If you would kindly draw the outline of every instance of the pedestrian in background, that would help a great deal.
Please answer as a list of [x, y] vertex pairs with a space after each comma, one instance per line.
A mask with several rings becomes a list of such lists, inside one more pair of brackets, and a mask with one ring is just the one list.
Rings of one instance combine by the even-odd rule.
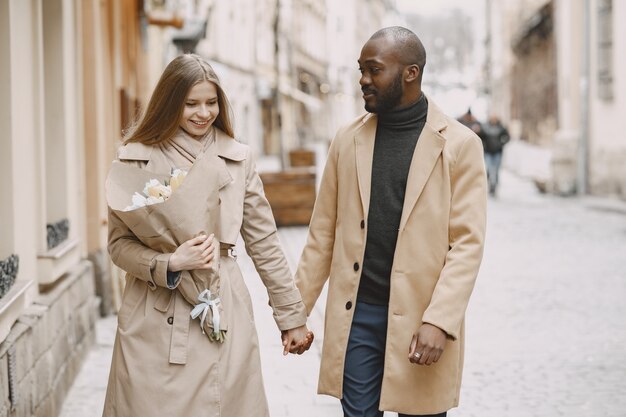
[[467, 108], [469, 109], [460, 117], [457, 120], [465, 126], [471, 129], [475, 133], [482, 139], [482, 129], [481, 124], [472, 113], [471, 108]]
[[360, 83], [367, 113], [340, 129], [331, 145], [310, 225], [307, 241], [296, 274], [296, 281], [309, 314], [328, 279], [325, 330], [318, 392], [340, 398], [345, 417], [382, 417], [383, 411], [396, 411], [402, 416], [430, 415], [445, 416], [448, 410], [458, 405], [463, 364], [464, 316], [482, 258], [486, 215], [486, 183], [482, 144], [475, 133], [444, 113], [420, 89], [427, 54], [415, 33], [401, 27], [389, 27], [376, 32], [363, 47], [358, 61], [361, 74]]
[[489, 188], [489, 194], [495, 197], [499, 181], [499, 174], [504, 146], [509, 142], [510, 136], [507, 129], [505, 128], [496, 114], [491, 114], [487, 123], [482, 124], [482, 133], [481, 138], [483, 142], [485, 163], [487, 172]]
[[[269, 413], [262, 380], [259, 350], [250, 297], [232, 250], [240, 233], [257, 270], [267, 289], [275, 320], [282, 333], [284, 352], [303, 353], [311, 345], [312, 335], [307, 333], [305, 309], [280, 245], [271, 209], [266, 199], [249, 147], [234, 139], [228, 101], [211, 66], [198, 55], [184, 55], [176, 58], [167, 66], [158, 83], [143, 116], [127, 136], [118, 153], [118, 160], [157, 174], [169, 174], [172, 168], [190, 169], [186, 182], [192, 174], [191, 167], [210, 156], [219, 173], [216, 178], [208, 178], [198, 186], [198, 192], [211, 181], [218, 181], [219, 218], [215, 244], [210, 236], [199, 236], [181, 244], [173, 253], [160, 253], [143, 244], [147, 237], [135, 235], [113, 211], [109, 211], [109, 251], [113, 262], [127, 273], [122, 305], [118, 315], [118, 325], [103, 415], [107, 417], [171, 416], [268, 417]], [[190, 316], [192, 307], [176, 288], [188, 277], [183, 271], [218, 268], [220, 282], [219, 297], [229, 325], [224, 343], [211, 341]], [[214, 264], [214, 253], [218, 249], [221, 255], [219, 265]], [[183, 222], [188, 213], [179, 213]]]

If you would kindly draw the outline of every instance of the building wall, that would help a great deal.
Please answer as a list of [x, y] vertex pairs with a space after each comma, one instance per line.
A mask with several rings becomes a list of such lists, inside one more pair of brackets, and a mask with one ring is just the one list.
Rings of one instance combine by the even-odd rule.
[[[626, 69], [626, 58], [617, 52], [624, 48], [625, 29], [616, 23], [626, 16], [626, 5], [612, 0], [612, 17], [610, 22], [600, 21], [600, 0], [589, 1], [587, 10], [583, 0], [573, 2], [558, 1], [558, 36], [557, 40], [559, 61], [559, 131], [557, 132], [553, 154], [553, 187], [556, 192], [564, 194], [585, 192], [597, 195], [626, 197], [626, 170], [623, 162], [626, 157], [626, 138], [620, 126], [620, 115], [626, 114], [626, 86], [622, 75]], [[601, 46], [600, 32], [608, 29], [612, 35], [612, 53], [608, 65], [612, 69], [613, 83], [608, 97], [599, 81], [600, 69], [606, 67], [607, 57], [600, 52]]]
[[613, 81], [611, 98], [603, 98], [599, 84], [599, 69], [602, 60], [607, 58], [599, 53], [600, 42], [599, 35], [605, 22], [600, 22], [599, 0], [590, 1], [591, 5], [590, 15], [592, 16], [590, 30], [590, 135], [589, 158], [589, 191], [593, 194], [618, 196], [626, 200], [626, 136], [621, 121], [626, 111], [626, 56], [622, 53], [626, 48], [626, 28], [622, 23], [626, 18], [626, 2], [612, 0], [612, 17], [611, 21], [612, 41], [612, 73]]
[[98, 301], [94, 296], [92, 264], [85, 261], [73, 267], [67, 277], [50, 291], [37, 297], [22, 313], [0, 346], [0, 415], [15, 417], [51, 417], [59, 415], [64, 400], [88, 353], [95, 341], [95, 322], [97, 318]]
[[211, 61], [233, 108], [235, 133], [238, 139], [258, 149], [261, 142], [261, 137], [258, 133], [260, 125], [256, 95], [256, 84], [254, 75], [255, 51], [255, 36], [257, 23], [254, 4], [246, 4], [245, 0], [237, 0], [230, 2], [215, 2], [211, 4], [208, 14], [207, 36], [199, 45], [197, 51]]
[[[81, 30], [83, 3], [76, 0], [1, 0], [0, 64], [0, 120], [4, 134], [1, 143], [0, 162], [3, 177], [0, 225], [0, 263], [13, 253], [20, 257], [15, 284], [0, 299], [0, 415], [31, 416], [53, 416], [59, 413], [62, 400], [94, 339], [94, 326], [98, 303], [94, 289], [94, 272], [90, 262], [84, 261], [89, 249], [86, 211], [83, 107], [83, 63]], [[49, 225], [64, 219], [69, 222], [69, 232], [52, 245]]]
[[[107, 253], [107, 213], [103, 184], [122, 135], [149, 97], [154, 79], [149, 63], [155, 56], [163, 58], [163, 47], [148, 49], [148, 30], [142, 26], [140, 2], [133, 0], [0, 0], [0, 127], [5, 134], [0, 143], [0, 191], [3, 197], [0, 203], [0, 263], [13, 254], [20, 256], [16, 282], [0, 301], [0, 415], [7, 415], [12, 407], [16, 416], [53, 416], [58, 414], [64, 397], [94, 339], [94, 325], [98, 311], [104, 315], [115, 309], [115, 295], [119, 304], [122, 284], [110, 277], [120, 272], [111, 266]], [[63, 219], [69, 220], [69, 232], [56, 247], [50, 247], [48, 225]], [[14, 361], [16, 372], [8, 363]]]
[[[529, 103], [542, 113], [547, 113], [546, 91], [552, 96], [552, 83], [556, 84], [556, 123], [553, 128], [551, 120], [535, 123], [535, 137], [540, 139], [531, 141], [543, 146], [550, 154], [551, 178], [547, 187], [557, 194], [570, 194], [584, 192], [599, 195], [626, 197], [625, 178], [626, 139], [619, 124], [620, 115], [626, 114], [626, 84], [622, 75], [626, 72], [626, 57], [616, 51], [624, 50], [625, 28], [617, 23], [626, 18], [626, 5], [619, 1], [590, 0], [590, 1], [553, 0], [554, 30], [554, 46], [535, 44], [534, 54], [524, 58], [530, 62], [540, 62], [555, 56], [556, 73], [546, 77], [545, 65], [534, 65], [535, 71], [529, 69], [508, 45], [519, 43], [516, 38], [521, 22], [527, 21], [528, 14], [547, 2], [539, 0], [490, 2], [492, 17], [492, 106], [510, 109], [510, 121], [514, 126], [516, 119], [520, 119], [524, 135], [529, 139], [532, 132], [525, 126], [523, 113], [515, 101]], [[601, 50], [600, 32], [607, 30], [608, 24], [600, 21], [599, 6], [612, 3], [612, 24], [610, 28], [613, 43], [611, 61], [607, 65], [607, 57]], [[609, 97], [599, 82], [599, 72], [608, 65], [612, 72], [613, 83]], [[508, 104], [507, 89], [513, 93]]]
[[[540, 45], [533, 42], [524, 52], [515, 50], [513, 46], [519, 43], [529, 23], [541, 8], [550, 2], [546, 0], [511, 0], [503, 1], [491, 0], [487, 2], [488, 25], [488, 46], [489, 66], [486, 70], [487, 87], [490, 94], [488, 106], [490, 112], [498, 113], [504, 122], [512, 128], [512, 133], [517, 137], [521, 136], [535, 143], [550, 144], [550, 136], [554, 133], [556, 118], [556, 86], [550, 85], [555, 83], [556, 59], [554, 47], [550, 45], [551, 40]], [[536, 130], [538, 115], [529, 114], [537, 101], [541, 101], [542, 112], [547, 112], [544, 107], [553, 108], [547, 113], [552, 115], [552, 121], [547, 122], [548, 129]], [[552, 96], [547, 101], [545, 92], [546, 84], [549, 90], [553, 90]], [[539, 90], [531, 93], [527, 91], [528, 86]], [[529, 103], [527, 108], [524, 103]]]
[[358, 0], [347, 0], [340, 2], [328, 2], [328, 10], [327, 31], [329, 62], [328, 74], [330, 87], [329, 96], [329, 127], [332, 137], [339, 127], [351, 121], [363, 108], [359, 106], [362, 101], [360, 97], [358, 64], [357, 60], [362, 46], [357, 41], [357, 22], [354, 16], [354, 11], [360, 3]]
[[328, 83], [328, 43], [326, 38], [327, 10], [325, 0], [293, 0], [291, 13], [292, 17], [287, 28], [289, 43], [288, 47], [290, 66], [289, 89], [286, 95], [292, 109], [292, 117], [286, 127], [286, 145], [288, 149], [302, 148], [314, 143], [328, 140], [329, 133], [328, 122], [324, 109], [327, 103]]

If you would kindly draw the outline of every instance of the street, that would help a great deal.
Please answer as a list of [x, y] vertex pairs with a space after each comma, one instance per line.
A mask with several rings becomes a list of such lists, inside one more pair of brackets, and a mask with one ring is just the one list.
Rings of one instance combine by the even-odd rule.
[[[626, 205], [605, 199], [583, 198], [565, 198], [539, 194], [531, 183], [505, 171], [502, 175], [499, 196], [489, 201], [487, 244], [481, 271], [467, 312], [465, 369], [459, 408], [447, 413], [451, 417], [624, 417], [626, 405]], [[316, 333], [315, 345], [303, 356], [282, 357], [279, 335], [267, 304], [267, 295], [248, 257], [239, 249], [239, 260], [252, 296], [260, 342], [265, 384], [272, 417], [302, 417], [341, 416], [341, 408], [337, 399], [315, 395], [322, 338], [324, 294], [311, 317], [310, 326]], [[98, 321], [98, 343], [89, 355], [65, 402], [61, 417], [93, 417], [101, 415], [116, 323], [114, 316]], [[280, 237], [293, 269], [306, 239], [306, 228], [281, 228]]]

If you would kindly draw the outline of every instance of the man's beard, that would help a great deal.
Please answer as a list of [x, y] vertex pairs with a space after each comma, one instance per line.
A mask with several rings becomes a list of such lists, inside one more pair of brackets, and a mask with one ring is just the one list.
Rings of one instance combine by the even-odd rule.
[[402, 73], [400, 72], [386, 91], [380, 93], [376, 93], [376, 102], [374, 106], [371, 106], [366, 103], [364, 108], [369, 112], [379, 114], [391, 111], [399, 105], [403, 94], [402, 77]]

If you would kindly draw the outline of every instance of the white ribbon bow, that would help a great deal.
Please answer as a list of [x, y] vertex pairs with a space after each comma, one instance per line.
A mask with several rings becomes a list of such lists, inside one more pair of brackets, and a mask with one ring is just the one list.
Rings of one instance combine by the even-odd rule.
[[200, 324], [203, 334], [205, 333], [204, 329], [204, 325], [209, 308], [213, 313], [212, 317], [213, 333], [218, 333], [220, 330], [220, 319], [219, 308], [220, 301], [219, 296], [212, 300], [211, 299], [211, 290], [206, 289], [198, 295], [199, 304], [196, 304], [190, 314], [193, 320], [202, 314]]

